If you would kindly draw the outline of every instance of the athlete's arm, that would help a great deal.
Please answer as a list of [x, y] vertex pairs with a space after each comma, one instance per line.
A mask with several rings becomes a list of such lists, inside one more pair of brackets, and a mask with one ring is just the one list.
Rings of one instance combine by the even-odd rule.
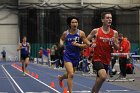
[[81, 48], [86, 48], [88, 46], [85, 44], [81, 44], [74, 42], [72, 42], [72, 45], [77, 46]]
[[28, 43], [29, 51], [30, 54], [31, 48], [30, 43]]
[[82, 46], [84, 46], [84, 48], [87, 46], [85, 45], [89, 46], [92, 44], [90, 42], [86, 37], [85, 33], [82, 31], [80, 31], [80, 36], [84, 44], [87, 44]]
[[60, 42], [59, 43], [60, 47], [63, 47], [64, 45], [64, 43], [66, 35], [66, 31], [65, 30], [60, 38]]
[[113, 46], [117, 51], [119, 47], [118, 35], [118, 32], [116, 30], [112, 30], [114, 31], [114, 41]]
[[98, 28], [94, 29], [93, 29], [89, 35], [87, 37], [88, 40], [90, 40], [95, 36], [97, 35]]
[[127, 40], [128, 44], [128, 47], [127, 47], [129, 51], [127, 52], [130, 52], [131, 48], [131, 44], [129, 40]]
[[17, 50], [18, 52], [21, 48], [21, 43], [19, 43]]

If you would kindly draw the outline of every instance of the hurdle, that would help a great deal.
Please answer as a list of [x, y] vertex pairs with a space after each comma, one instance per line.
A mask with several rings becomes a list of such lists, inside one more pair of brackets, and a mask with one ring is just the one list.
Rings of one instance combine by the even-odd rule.
[[132, 55], [132, 58], [140, 58], [140, 55]]
[[135, 54], [136, 53], [111, 53], [111, 56], [126, 56], [124, 55], [128, 56], [131, 56]]
[[[133, 55], [131, 56], [132, 60], [132, 64], [133, 68], [135, 68], [135, 58], [140, 58], [140, 55]], [[134, 69], [133, 71], [134, 74]]]
[[105, 81], [110, 82], [132, 82], [133, 81], [134, 83], [135, 79], [108, 79]]
[[[135, 61], [134, 58], [139, 58], [140, 56], [140, 55], [134, 55], [134, 53], [111, 53], [111, 56], [120, 56], [124, 55], [125, 57], [125, 54], [128, 58], [132, 58], [132, 66], [134, 67], [135, 62], [133, 61]], [[105, 81], [110, 82], [128, 82], [135, 81], [135, 79], [134, 78], [130, 78], [122, 79], [119, 78], [121, 76], [116, 77], [118, 78], [113, 79], [108, 79]], [[134, 76], [134, 69], [133, 67], [132, 73]]]

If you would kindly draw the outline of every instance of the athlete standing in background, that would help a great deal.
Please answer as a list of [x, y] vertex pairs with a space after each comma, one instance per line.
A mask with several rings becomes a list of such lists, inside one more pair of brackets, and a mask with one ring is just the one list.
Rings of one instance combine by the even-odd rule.
[[[118, 37], [119, 41], [119, 53], [130, 53], [131, 45], [129, 40], [123, 36], [124, 35], [120, 33]], [[121, 55], [123, 56], [119, 56], [119, 60], [120, 72], [120, 78], [122, 79], [126, 79], [126, 73], [127, 75], [126, 71], [127, 67], [127, 63], [129, 63], [129, 60], [127, 55]]]

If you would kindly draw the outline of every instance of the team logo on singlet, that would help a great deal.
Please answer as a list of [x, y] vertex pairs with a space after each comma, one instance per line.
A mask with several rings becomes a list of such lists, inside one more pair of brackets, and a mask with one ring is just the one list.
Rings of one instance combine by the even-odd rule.
[[114, 39], [114, 37], [110, 38], [100, 37], [100, 39], [104, 42], [108, 42], [110, 44], [108, 45], [113, 45]]
[[67, 38], [68, 43], [69, 42], [71, 42], [76, 41], [74, 42], [79, 43], [80, 39], [79, 37], [76, 37], [72, 38]]
[[22, 50], [23, 49], [26, 51], [28, 51], [28, 47], [26, 47], [22, 46]]

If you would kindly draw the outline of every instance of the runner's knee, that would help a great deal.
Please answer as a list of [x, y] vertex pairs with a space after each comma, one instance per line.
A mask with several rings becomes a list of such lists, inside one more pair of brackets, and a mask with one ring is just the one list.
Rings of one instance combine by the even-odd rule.
[[107, 74], [105, 70], [100, 70], [98, 73], [98, 74], [101, 80], [102, 79], [104, 82], [106, 80], [107, 76]]
[[68, 76], [68, 78], [73, 78], [74, 77], [74, 73], [69, 73]]
[[101, 80], [102, 79], [104, 82], [106, 80], [107, 76], [107, 74], [103, 74], [99, 76]]

